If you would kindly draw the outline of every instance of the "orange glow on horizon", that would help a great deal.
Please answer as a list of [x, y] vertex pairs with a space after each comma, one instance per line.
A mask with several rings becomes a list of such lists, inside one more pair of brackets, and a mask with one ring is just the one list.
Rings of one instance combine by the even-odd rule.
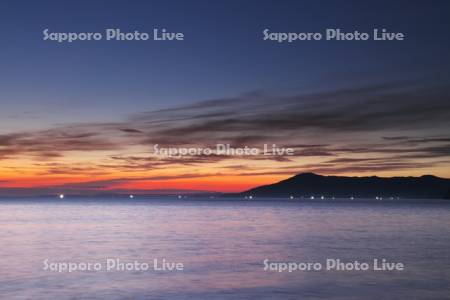
[[77, 154], [72, 152], [72, 155], [45, 161], [38, 161], [28, 158], [6, 159], [1, 161], [0, 168], [0, 188], [54, 188], [72, 190], [82, 189], [90, 191], [113, 190], [118, 189], [142, 191], [151, 190], [192, 190], [218, 192], [241, 192], [258, 186], [275, 183], [302, 172], [315, 172], [322, 175], [353, 176], [379, 176], [383, 177], [402, 176], [418, 176], [429, 174], [446, 178], [450, 178], [450, 170], [446, 166], [438, 165], [426, 169], [420, 168], [413, 168], [372, 172], [363, 170], [359, 172], [346, 172], [330, 173], [311, 170], [308, 166], [315, 165], [319, 168], [328, 158], [316, 157], [300, 158], [286, 162], [244, 159], [232, 159], [224, 161], [201, 163], [192, 165], [179, 163], [162, 168], [150, 168], [134, 167], [133, 162], [119, 163], [110, 159], [110, 153], [93, 153], [91, 157], [85, 153]]

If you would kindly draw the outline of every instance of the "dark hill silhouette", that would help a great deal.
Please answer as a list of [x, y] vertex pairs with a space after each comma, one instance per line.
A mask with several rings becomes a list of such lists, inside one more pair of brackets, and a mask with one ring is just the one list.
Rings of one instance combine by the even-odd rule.
[[348, 197], [373, 198], [378, 197], [425, 198], [445, 198], [450, 199], [450, 179], [441, 178], [430, 175], [426, 175], [419, 177], [396, 177], [386, 178], [374, 176], [370, 177], [353, 177], [331, 176], [323, 176], [312, 173], [302, 173], [277, 183], [258, 187], [238, 194], [238, 196], [275, 197], [287, 197], [291, 196], [298, 197], [303, 196]]

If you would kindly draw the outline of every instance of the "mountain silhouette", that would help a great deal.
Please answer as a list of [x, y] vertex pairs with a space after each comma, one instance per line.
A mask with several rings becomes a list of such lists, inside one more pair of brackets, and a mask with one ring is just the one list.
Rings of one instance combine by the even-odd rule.
[[387, 178], [374, 176], [368, 177], [323, 176], [312, 173], [302, 173], [277, 183], [257, 187], [235, 195], [240, 196], [271, 197], [309, 197], [313, 196], [318, 197], [349, 197], [370, 198], [383, 197], [388, 198], [392, 197], [411, 198], [443, 198], [450, 199], [450, 179], [441, 178], [430, 175], [426, 175], [419, 177], [393, 177]]

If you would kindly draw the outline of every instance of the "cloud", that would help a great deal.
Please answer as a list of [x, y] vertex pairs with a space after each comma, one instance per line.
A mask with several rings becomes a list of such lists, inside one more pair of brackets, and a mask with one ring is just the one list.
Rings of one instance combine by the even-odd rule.
[[[0, 135], [0, 159], [22, 156], [50, 160], [68, 156], [73, 152], [111, 151], [111, 155], [104, 156], [102, 160], [93, 162], [93, 167], [103, 171], [112, 170], [152, 170], [166, 167], [210, 164], [233, 159], [245, 159], [228, 156], [192, 156], [179, 159], [155, 157], [150, 154], [152, 145], [158, 144], [162, 147], [179, 146], [190, 146], [213, 147], [218, 143], [228, 143], [235, 147], [262, 147], [263, 143], [295, 148], [295, 157], [265, 156], [246, 156], [245, 160], [270, 160], [280, 163], [290, 163], [300, 157], [335, 158], [327, 163], [356, 163], [355, 154], [379, 155], [388, 163], [382, 167], [367, 165], [368, 170], [397, 169], [415, 165], [411, 160], [425, 158], [437, 159], [449, 156], [450, 137], [445, 135], [450, 127], [450, 85], [440, 85], [428, 82], [400, 81], [395, 82], [352, 87], [312, 93], [303, 92], [276, 95], [259, 91], [228, 98], [207, 100], [183, 106], [156, 111], [143, 112], [132, 116], [125, 120], [108, 123], [87, 123], [56, 126], [47, 130], [13, 133]], [[75, 168], [59, 170], [50, 168], [48, 173], [59, 174], [83, 171]], [[145, 155], [136, 155], [128, 149], [135, 146], [149, 149]], [[391, 160], [403, 160], [396, 164]], [[85, 169], [87, 173], [96, 171]]]
[[[416, 128], [433, 128], [447, 124], [450, 117], [448, 95], [448, 88], [438, 87], [434, 90], [421, 90], [417, 87], [391, 84], [340, 90], [314, 94], [302, 94], [291, 96], [266, 96], [261, 94], [259, 98], [243, 96], [206, 102], [172, 110], [159, 111], [157, 117], [153, 111], [129, 121], [152, 125], [148, 130], [153, 134], [147, 141], [151, 143], [165, 141], [172, 143], [172, 138], [186, 142], [193, 137], [198, 141], [213, 139], [226, 139], [231, 142], [237, 142], [245, 136], [257, 137], [252, 141], [274, 140], [311, 131], [319, 131], [327, 133], [403, 129]], [[162, 124], [167, 125], [159, 128], [153, 126]], [[214, 103], [213, 107], [207, 104]]]
[[118, 144], [99, 132], [85, 131], [84, 126], [62, 126], [47, 130], [31, 132], [6, 134], [0, 135], [0, 158], [6, 158], [20, 155], [24, 155], [42, 159], [62, 156], [64, 153], [72, 151], [93, 151], [114, 150], [121, 149], [120, 144]]
[[128, 128], [122, 128], [124, 129], [120, 129], [120, 131], [128, 133], [144, 133], [141, 131], [136, 129]]
[[138, 177], [130, 177], [118, 178], [102, 180], [98, 180], [82, 182], [69, 183], [48, 187], [51, 188], [78, 189], [91, 189], [95, 190], [104, 189], [108, 189], [114, 187], [118, 185], [132, 182], [153, 181], [160, 181], [182, 179], [201, 178], [220, 175], [219, 173], [197, 174], [193, 174], [185, 173], [187, 174], [171, 175], [158, 176]]

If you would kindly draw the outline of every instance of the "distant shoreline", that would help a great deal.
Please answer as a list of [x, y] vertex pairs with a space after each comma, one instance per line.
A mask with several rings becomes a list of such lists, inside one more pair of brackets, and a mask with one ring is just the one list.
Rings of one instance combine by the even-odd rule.
[[0, 203], [5, 202], [29, 202], [55, 202], [59, 203], [82, 202], [116, 202], [125, 204], [129, 203], [150, 202], [154, 201], [170, 203], [173, 202], [193, 202], [214, 203], [223, 202], [246, 203], [271, 202], [280, 203], [368, 203], [404, 203], [408, 202], [421, 203], [446, 202], [450, 203], [450, 199], [438, 198], [410, 198], [388, 199], [390, 198], [376, 200], [371, 198], [326, 198], [322, 199], [318, 198], [300, 198], [272, 197], [255, 197], [251, 199], [240, 197], [234, 197], [230, 196], [222, 197], [188, 196], [180, 198], [173, 196], [137, 196], [132, 199], [124, 195], [122, 196], [81, 196], [69, 195], [62, 199], [56, 196], [39, 196], [17, 197], [10, 197], [0, 196]]

